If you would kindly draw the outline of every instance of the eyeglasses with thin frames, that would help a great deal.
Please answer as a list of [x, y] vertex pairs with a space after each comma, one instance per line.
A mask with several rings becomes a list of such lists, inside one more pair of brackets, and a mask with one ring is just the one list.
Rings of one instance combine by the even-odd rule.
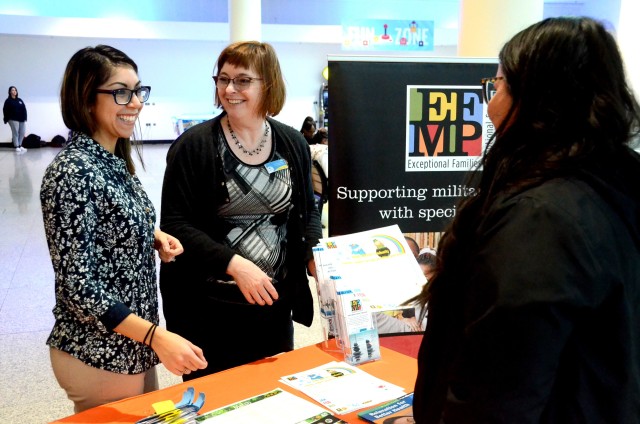
[[249, 87], [254, 80], [262, 80], [262, 78], [256, 78], [245, 76], [239, 76], [234, 78], [230, 78], [226, 76], [212, 76], [216, 84], [216, 87], [223, 89], [227, 87], [231, 82], [238, 91], [243, 91], [249, 88]]
[[143, 103], [147, 101], [150, 95], [151, 86], [141, 86], [133, 90], [124, 88], [112, 90], [96, 89], [97, 93], [109, 94], [113, 95], [114, 100], [116, 104], [121, 105], [126, 105], [130, 103], [134, 93], [140, 102]]
[[506, 78], [502, 76], [495, 76], [497, 77], [483, 78], [481, 79], [483, 99], [485, 103], [489, 103], [494, 94], [496, 93], [495, 86], [496, 81], [503, 80]]

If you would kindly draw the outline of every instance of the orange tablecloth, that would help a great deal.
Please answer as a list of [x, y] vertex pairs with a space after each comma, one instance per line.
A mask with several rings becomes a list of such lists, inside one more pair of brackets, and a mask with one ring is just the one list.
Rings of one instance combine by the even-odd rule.
[[[203, 413], [270, 390], [278, 387], [310, 401], [314, 401], [302, 393], [278, 381], [280, 377], [299, 372], [336, 360], [343, 360], [341, 354], [335, 351], [335, 345], [331, 341], [310, 346], [241, 366], [143, 395], [104, 405], [53, 422], [56, 423], [133, 423], [153, 413], [152, 404], [156, 402], [169, 399], [175, 402], [179, 401], [187, 387], [194, 386], [196, 393], [205, 392], [206, 401], [201, 411]], [[361, 365], [363, 370], [375, 376], [402, 387], [408, 392], [412, 392], [417, 372], [417, 364], [415, 359], [387, 348], [381, 346], [381, 360]], [[350, 423], [365, 422], [357, 417], [357, 411], [339, 417]]]

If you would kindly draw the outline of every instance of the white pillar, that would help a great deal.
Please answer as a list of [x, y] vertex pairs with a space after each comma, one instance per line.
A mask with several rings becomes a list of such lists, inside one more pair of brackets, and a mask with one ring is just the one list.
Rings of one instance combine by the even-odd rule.
[[638, 41], [640, 38], [640, 25], [638, 25], [637, 19], [640, 14], [640, 3], [636, 0], [620, 0], [620, 13], [617, 34], [617, 39], [625, 64], [626, 72], [629, 83], [634, 91], [635, 96], [640, 100], [640, 55], [638, 55]]
[[458, 51], [458, 56], [467, 57], [497, 57], [504, 43], [521, 30], [542, 19], [544, 2], [539, 0], [460, 0]]
[[262, 24], [261, 19], [261, 0], [228, 0], [228, 8], [230, 35], [230, 42], [255, 40], [260, 42], [262, 38], [261, 28]]

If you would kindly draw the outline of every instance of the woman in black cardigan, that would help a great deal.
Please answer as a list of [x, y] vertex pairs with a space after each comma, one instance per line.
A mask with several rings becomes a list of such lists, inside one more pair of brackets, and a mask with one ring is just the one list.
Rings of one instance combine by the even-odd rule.
[[167, 326], [202, 347], [210, 365], [207, 369], [182, 377], [188, 380], [293, 349], [293, 320], [309, 326], [313, 318], [313, 308], [307, 273], [315, 273], [311, 250], [321, 236], [320, 218], [315, 206], [311, 181], [309, 147], [300, 132], [271, 118], [279, 113], [285, 101], [284, 83], [276, 54], [270, 45], [257, 42], [238, 42], [227, 47], [216, 62], [216, 104], [225, 110], [220, 116], [192, 128], [179, 137], [169, 150], [162, 194], [161, 228], [172, 231], [183, 243], [186, 252], [174, 262], [162, 266], [160, 283]]

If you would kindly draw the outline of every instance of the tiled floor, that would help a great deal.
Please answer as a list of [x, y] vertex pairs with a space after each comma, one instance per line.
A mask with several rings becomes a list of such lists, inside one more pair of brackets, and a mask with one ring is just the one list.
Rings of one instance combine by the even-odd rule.
[[[48, 349], [45, 342], [53, 322], [52, 309], [54, 302], [53, 274], [44, 235], [39, 198], [39, 189], [44, 170], [59, 150], [55, 148], [31, 149], [23, 154], [16, 154], [13, 149], [0, 148], [0, 421], [36, 424], [44, 423], [73, 413], [71, 403], [57, 384], [50, 367]], [[158, 211], [167, 145], [145, 145], [142, 151], [147, 171], [139, 169], [139, 176]], [[296, 348], [319, 342], [322, 337], [317, 313], [312, 328], [296, 325], [295, 340]], [[165, 387], [182, 381], [159, 366], [160, 386]], [[326, 223], [326, 206], [323, 215]]]

